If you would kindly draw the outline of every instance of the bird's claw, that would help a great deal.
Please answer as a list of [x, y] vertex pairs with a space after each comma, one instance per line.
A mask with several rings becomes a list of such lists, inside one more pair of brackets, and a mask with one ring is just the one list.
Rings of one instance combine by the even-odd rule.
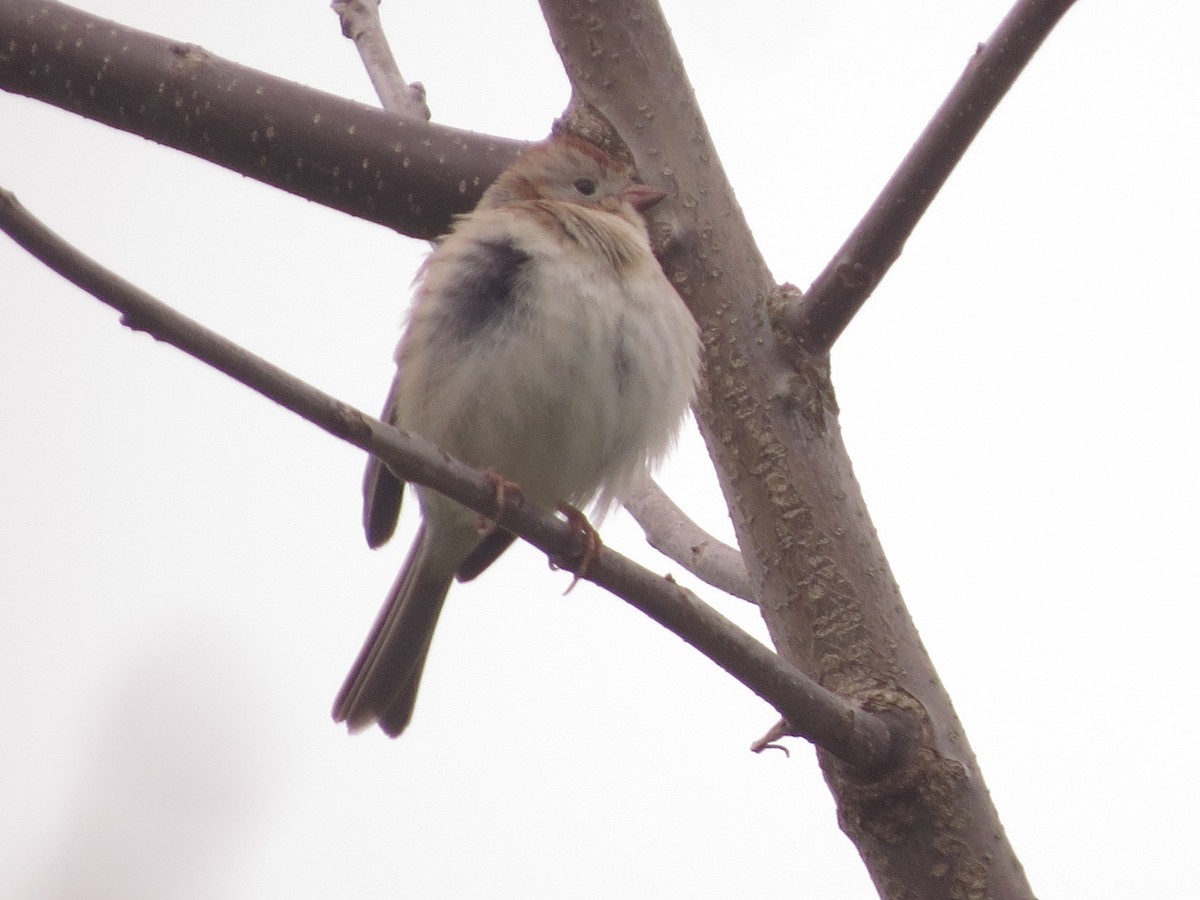
[[494, 490], [495, 515], [490, 518], [481, 513], [477, 514], [477, 529], [481, 535], [486, 535], [495, 529], [506, 507], [510, 501], [518, 507], [522, 506], [524, 502], [524, 496], [520, 485], [507, 479], [497, 472], [491, 469], [486, 469], [482, 472], [492, 485]]
[[602, 546], [602, 541], [597, 531], [579, 509], [567, 503], [559, 503], [557, 508], [566, 518], [573, 531], [572, 537], [573, 545], [569, 556], [561, 556], [551, 561], [552, 568], [565, 568], [573, 573], [574, 577], [564, 594], [569, 594], [580, 580], [586, 576], [591, 565], [597, 557]]

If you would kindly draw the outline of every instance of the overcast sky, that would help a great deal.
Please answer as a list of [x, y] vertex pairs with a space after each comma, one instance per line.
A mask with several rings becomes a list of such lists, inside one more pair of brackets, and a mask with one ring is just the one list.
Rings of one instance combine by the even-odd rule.
[[[476, 583], [456, 588], [442, 620], [412, 728], [400, 741], [335, 728], [328, 709], [404, 553], [415, 511], [388, 548], [368, 552], [358, 528], [361, 454], [173, 349], [120, 327], [114, 314], [0, 239], [0, 682], [4, 701], [0, 897], [323, 898], [874, 896], [806, 744], [755, 757], [746, 748], [776, 720], [772, 710], [672, 635], [586, 583], [563, 599], [569, 577], [520, 547]], [[833, 355], [849, 452], [903, 593], [965, 725], [1015, 849], [1041, 897], [1179, 897], [1194, 889], [1196, 778], [1194, 717], [1200, 435], [1197, 377], [1200, 101], [1197, 6], [1177, 0], [1145, 5], [1089, 0], [1071, 11], [1000, 108]], [[80, 248], [177, 308], [346, 401], [375, 412], [383, 399], [410, 280], [427, 246], [32, 101], [0, 93], [0, 183]], [[807, 286], [853, 225], [1008, 4], [986, 0], [763, 3], [735, 18], [726, 4], [664, 4], [723, 160], [776, 278]], [[569, 92], [535, 3], [389, 3], [383, 9], [405, 76], [424, 81], [438, 122], [522, 139], [543, 137]], [[88, 0], [89, 10], [306, 84], [374, 103], [368, 82], [325, 2]], [[702, 445], [693, 430], [661, 475], [669, 491], [714, 533], [732, 536]], [[691, 584], [620, 515], [605, 525], [605, 541]], [[700, 593], [761, 636], [753, 609], [705, 587]]]

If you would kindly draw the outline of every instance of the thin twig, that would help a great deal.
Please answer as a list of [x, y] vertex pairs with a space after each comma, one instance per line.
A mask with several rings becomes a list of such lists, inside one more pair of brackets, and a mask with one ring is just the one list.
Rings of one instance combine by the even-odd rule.
[[379, 12], [380, 0], [333, 0], [331, 7], [338, 15], [344, 35], [355, 43], [367, 73], [384, 109], [402, 118], [417, 121], [429, 121], [432, 115], [427, 104], [424, 86], [419, 82], [407, 83], [401, 74], [382, 27]]
[[[318, 390], [179, 313], [84, 255], [27, 211], [12, 194], [0, 188], [0, 229], [49, 267], [122, 314], [122, 323], [170, 344], [226, 374], [341, 439], [379, 457], [406, 480], [425, 485], [484, 515], [494, 513], [495, 484], [485, 475], [448, 456], [426, 440], [388, 426]], [[879, 772], [895, 758], [890, 729], [881, 719], [820, 686], [680, 586], [605, 547], [587, 569], [586, 578], [622, 598], [687, 641], [777, 709], [792, 727], [790, 732], [809, 739], [849, 765], [865, 772]], [[527, 504], [505, 508], [503, 525], [555, 559], [568, 551], [574, 538], [573, 528], [549, 512]]]
[[907, 239], [971, 143], [1032, 56], [1075, 0], [1020, 0], [1005, 17], [987, 43], [979, 45], [965, 71], [866, 214], [804, 296], [785, 313], [785, 321], [801, 343], [814, 354], [828, 351], [901, 253]]
[[705, 531], [684, 513], [655, 481], [649, 479], [625, 500], [624, 505], [641, 527], [650, 545], [708, 584], [748, 602], [756, 602], [740, 551], [722, 542]]

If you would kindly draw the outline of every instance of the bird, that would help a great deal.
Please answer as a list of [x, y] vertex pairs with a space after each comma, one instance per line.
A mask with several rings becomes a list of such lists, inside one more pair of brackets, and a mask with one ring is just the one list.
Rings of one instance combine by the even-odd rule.
[[[395, 353], [396, 370], [381, 419], [426, 438], [446, 452], [493, 477], [501, 503], [506, 486], [526, 502], [573, 511], [590, 503], [597, 521], [645, 477], [670, 449], [696, 392], [701, 364], [701, 341], [696, 322], [654, 256], [643, 212], [668, 195], [636, 179], [634, 170], [590, 142], [567, 132], [528, 147], [488, 188], [473, 211], [459, 218], [419, 268], [405, 325]], [[354, 733], [375, 724], [393, 738], [408, 727], [438, 618], [454, 578], [468, 580], [481, 573], [514, 539], [498, 525], [481, 531], [481, 516], [426, 487], [413, 485], [422, 519], [407, 557], [335, 701], [332, 716]], [[376, 457], [369, 458], [364, 478], [363, 525], [370, 548], [386, 543], [397, 525], [405, 483]]]

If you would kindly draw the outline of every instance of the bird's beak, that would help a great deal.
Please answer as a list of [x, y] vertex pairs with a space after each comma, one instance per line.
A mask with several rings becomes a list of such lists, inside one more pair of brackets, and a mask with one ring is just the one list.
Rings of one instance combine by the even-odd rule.
[[634, 183], [619, 192], [620, 199], [629, 203], [635, 210], [642, 212], [668, 196], [667, 192], [647, 185]]

